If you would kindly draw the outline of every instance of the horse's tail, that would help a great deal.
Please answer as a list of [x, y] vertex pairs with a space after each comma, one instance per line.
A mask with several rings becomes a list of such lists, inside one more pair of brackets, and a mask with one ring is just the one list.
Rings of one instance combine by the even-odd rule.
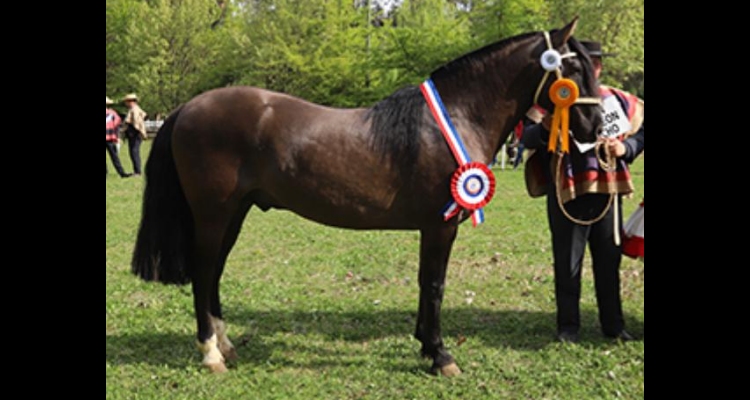
[[188, 260], [188, 256], [193, 236], [193, 224], [192, 215], [178, 178], [172, 151], [172, 135], [175, 122], [180, 112], [181, 106], [169, 116], [159, 130], [153, 144], [146, 166], [146, 183], [143, 201], [141, 222], [131, 264], [132, 272], [147, 281], [157, 281], [167, 284], [185, 284], [190, 282], [191, 275]]

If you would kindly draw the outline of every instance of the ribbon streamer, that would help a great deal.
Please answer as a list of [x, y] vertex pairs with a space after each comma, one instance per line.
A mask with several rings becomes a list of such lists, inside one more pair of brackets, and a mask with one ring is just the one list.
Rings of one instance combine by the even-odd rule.
[[470, 212], [471, 219], [474, 227], [484, 222], [484, 213], [482, 207], [487, 204], [494, 194], [495, 186], [494, 176], [488, 167], [478, 162], [472, 162], [466, 149], [452, 121], [432, 80], [428, 79], [419, 87], [432, 114], [440, 129], [459, 167], [454, 174], [451, 180], [451, 193], [454, 200], [449, 202], [443, 212], [444, 220], [448, 220], [458, 214], [462, 208]]
[[577, 85], [572, 79], [562, 78], [557, 80], [551, 85], [549, 93], [551, 101], [555, 104], [550, 130], [550, 134], [548, 148], [548, 152], [556, 152], [559, 141], [560, 147], [560, 151], [564, 153], [569, 153], [569, 108], [578, 101], [579, 93], [579, 89]]

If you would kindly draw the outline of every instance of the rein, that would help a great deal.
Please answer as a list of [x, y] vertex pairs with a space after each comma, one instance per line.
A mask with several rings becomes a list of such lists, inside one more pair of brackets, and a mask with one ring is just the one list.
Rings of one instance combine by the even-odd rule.
[[[618, 226], [618, 197], [614, 186], [615, 184], [612, 179], [608, 180], [610, 196], [606, 206], [600, 214], [594, 218], [589, 220], [582, 220], [574, 217], [566, 210], [562, 201], [561, 194], [562, 179], [560, 177], [560, 172], [562, 169], [562, 162], [563, 158], [562, 154], [557, 154], [558, 159], [556, 167], [555, 182], [556, 180], [556, 196], [559, 208], [568, 219], [577, 224], [586, 226], [591, 225], [603, 219], [614, 202], [615, 205], [614, 228], [614, 243], [619, 245], [620, 241]], [[615, 172], [616, 166], [613, 155], [609, 151], [605, 149], [605, 153], [606, 161], [601, 159], [600, 152], [603, 141], [596, 144], [595, 149], [597, 160], [606, 173], [611, 174]]]

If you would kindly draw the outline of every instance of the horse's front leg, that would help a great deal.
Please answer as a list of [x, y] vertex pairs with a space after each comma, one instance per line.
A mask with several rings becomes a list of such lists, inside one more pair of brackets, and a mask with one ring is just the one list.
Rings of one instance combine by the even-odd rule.
[[415, 337], [422, 342], [422, 355], [433, 359], [431, 372], [436, 374], [440, 372], [443, 376], [454, 376], [461, 373], [453, 358], [445, 348], [441, 335], [440, 318], [441, 305], [443, 297], [447, 265], [451, 250], [457, 231], [457, 226], [447, 224], [441, 227], [421, 230], [419, 279], [420, 291], [419, 310]]

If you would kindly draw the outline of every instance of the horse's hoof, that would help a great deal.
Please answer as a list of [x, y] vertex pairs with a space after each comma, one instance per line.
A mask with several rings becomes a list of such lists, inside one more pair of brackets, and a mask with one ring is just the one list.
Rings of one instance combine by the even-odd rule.
[[460, 369], [455, 363], [451, 363], [441, 367], [434, 364], [430, 370], [430, 374], [437, 375], [439, 374], [446, 377], [451, 377], [456, 376], [462, 374]]
[[221, 352], [223, 356], [226, 361], [234, 361], [238, 359], [238, 356], [235, 348], [233, 347], [232, 347], [228, 349], [222, 349]]
[[461, 374], [462, 372], [458, 366], [454, 363], [451, 363], [440, 368], [440, 372], [442, 376], [449, 377], [457, 376]]
[[207, 368], [208, 368], [211, 373], [224, 373], [228, 371], [226, 365], [222, 362], [219, 363], [205, 364], [203, 365]]

